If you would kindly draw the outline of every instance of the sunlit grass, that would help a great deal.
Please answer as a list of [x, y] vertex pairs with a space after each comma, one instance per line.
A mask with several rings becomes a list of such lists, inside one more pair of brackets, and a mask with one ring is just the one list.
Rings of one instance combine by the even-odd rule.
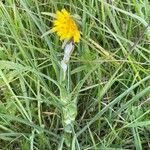
[[113, 1], [113, 3], [107, 3], [102, 0], [66, 0], [49, 1], [47, 0], [40, 1], [36, 0], [22, 0], [18, 1], [8, 0], [4, 2], [0, 2], [0, 97], [0, 149], [15, 149], [19, 148], [24, 150], [29, 149], [68, 149], [63, 142], [62, 134], [63, 130], [61, 115], [62, 104], [59, 97], [60, 62], [63, 56], [62, 42], [59, 41], [59, 37], [54, 34], [50, 34], [41, 38], [42, 35], [51, 29], [53, 18], [42, 13], [47, 12], [54, 13], [58, 10], [65, 8], [72, 14], [78, 14], [81, 18], [78, 23], [82, 36], [80, 43], [76, 45], [70, 61], [69, 72], [71, 77], [68, 81], [68, 87], [72, 93], [73, 99], [77, 99], [78, 103], [78, 113], [75, 124], [74, 131], [72, 138], [72, 145], [71, 149], [83, 150], [96, 149], [104, 150], [111, 149], [134, 149], [141, 150], [150, 148], [150, 127], [150, 105], [150, 26], [148, 26], [150, 15], [150, 3], [148, 0], [138, 1]]

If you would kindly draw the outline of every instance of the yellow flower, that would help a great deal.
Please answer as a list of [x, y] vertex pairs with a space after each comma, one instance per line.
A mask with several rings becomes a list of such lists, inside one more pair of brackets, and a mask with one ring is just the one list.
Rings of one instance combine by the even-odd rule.
[[54, 25], [52, 29], [55, 33], [56, 31], [59, 37], [60, 35], [60, 40], [65, 40], [65, 39], [69, 40], [73, 40], [75, 42], [79, 42], [80, 38], [80, 33], [76, 24], [71, 15], [64, 9], [60, 10], [62, 11], [57, 11], [56, 14], [56, 20], [54, 21]]

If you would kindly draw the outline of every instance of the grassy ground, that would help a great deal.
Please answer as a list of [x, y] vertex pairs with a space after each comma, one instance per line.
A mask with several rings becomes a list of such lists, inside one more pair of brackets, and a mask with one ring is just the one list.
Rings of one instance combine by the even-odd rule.
[[0, 102], [0, 148], [3, 150], [12, 150], [16, 149], [27, 150], [39, 150], [58, 149], [69, 150], [62, 142], [62, 134], [63, 128], [61, 120], [61, 105], [59, 97], [58, 82], [60, 71], [59, 63], [63, 56], [62, 43], [55, 34], [50, 34], [41, 39], [41, 36], [52, 27], [53, 18], [51, 16], [43, 15], [42, 12], [49, 12], [54, 13], [58, 10], [65, 8], [72, 14], [78, 14], [81, 18], [79, 28], [82, 33], [82, 37], [80, 43], [76, 45], [70, 62], [69, 73], [71, 77], [68, 82], [69, 91], [74, 91], [77, 85], [83, 85], [78, 87], [78, 92], [73, 94], [78, 100], [78, 113], [75, 124], [74, 131], [72, 138], [72, 149], [81, 150], [111, 150], [116, 149], [120, 150], [127, 149], [146, 150], [150, 149], [150, 26], [148, 26], [150, 19], [150, 4], [149, 0], [116, 0], [112, 3], [101, 0], [17, 0], [4, 0], [0, 2]]

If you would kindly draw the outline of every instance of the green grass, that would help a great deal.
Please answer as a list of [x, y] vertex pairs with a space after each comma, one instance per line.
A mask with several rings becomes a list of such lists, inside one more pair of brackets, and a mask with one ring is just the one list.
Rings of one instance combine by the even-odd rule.
[[61, 115], [62, 105], [60, 99], [59, 86], [60, 70], [60, 62], [63, 56], [62, 43], [56, 34], [50, 34], [40, 38], [44, 33], [51, 29], [53, 18], [42, 13], [47, 12], [54, 13], [58, 10], [65, 8], [72, 14], [78, 14], [81, 18], [79, 28], [82, 33], [82, 37], [80, 43], [76, 45], [70, 61], [69, 71], [70, 77], [68, 81], [68, 87], [73, 96], [77, 101], [78, 114], [76, 118], [73, 135], [71, 139], [72, 145], [70, 149], [75, 150], [126, 150], [131, 149], [142, 150], [146, 150], [150, 149], [150, 24], [150, 4], [149, 0], [131, 0], [121, 1], [117, 0], [109, 4], [102, 0], [33, 0], [4, 0], [0, 2], [0, 103], [0, 149], [7, 150], [19, 149], [26, 150], [34, 150], [59, 149], [68, 150], [63, 141], [63, 129]]

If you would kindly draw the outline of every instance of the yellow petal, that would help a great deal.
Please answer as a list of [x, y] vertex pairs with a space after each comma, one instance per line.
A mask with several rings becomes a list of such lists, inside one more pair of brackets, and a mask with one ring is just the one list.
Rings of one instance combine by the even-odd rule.
[[61, 11], [57, 11], [56, 14], [57, 17], [53, 24], [53, 26], [52, 30], [57, 33], [61, 40], [69, 39], [73, 39], [75, 43], [76, 42], [79, 42], [80, 38], [80, 33], [77, 26], [75, 22], [69, 13], [66, 9], [62, 9]]

